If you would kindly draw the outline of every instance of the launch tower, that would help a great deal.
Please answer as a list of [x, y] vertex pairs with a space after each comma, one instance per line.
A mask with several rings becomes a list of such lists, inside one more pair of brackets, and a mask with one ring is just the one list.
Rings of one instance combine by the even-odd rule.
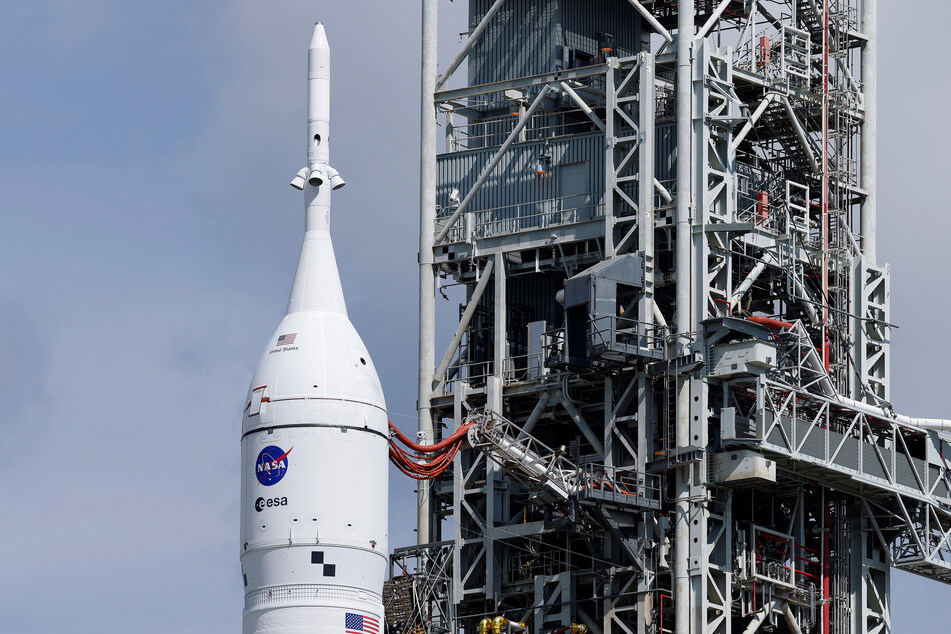
[[[436, 60], [437, 0], [423, 0], [419, 441], [433, 444], [466, 424], [470, 447], [456, 455], [452, 469], [419, 486], [419, 545], [395, 551], [387, 620], [394, 631], [473, 633], [498, 616], [496, 631], [712, 634], [770, 632], [852, 634], [890, 631], [890, 572], [894, 567], [951, 584], [951, 479], [943, 456], [951, 454], [946, 420], [912, 418], [893, 409], [889, 392], [889, 267], [876, 258], [876, 0], [469, 0], [470, 31], [454, 60]], [[464, 284], [466, 296], [452, 340], [435, 340], [436, 284]], [[447, 87], [464, 63], [469, 75], [463, 88]]]

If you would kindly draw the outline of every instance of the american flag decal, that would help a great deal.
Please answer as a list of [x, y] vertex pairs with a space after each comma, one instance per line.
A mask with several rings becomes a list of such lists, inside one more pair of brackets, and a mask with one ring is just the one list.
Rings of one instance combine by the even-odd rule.
[[276, 346], [293, 345], [296, 339], [297, 333], [293, 333], [289, 334], [279, 335]]
[[345, 630], [347, 634], [379, 634], [379, 621], [375, 618], [354, 613], [346, 613], [345, 624]]

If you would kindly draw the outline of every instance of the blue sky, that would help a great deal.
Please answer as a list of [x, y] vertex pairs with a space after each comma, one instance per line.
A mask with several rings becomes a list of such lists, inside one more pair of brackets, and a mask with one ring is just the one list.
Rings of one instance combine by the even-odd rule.
[[[242, 399], [266, 338], [283, 315], [302, 233], [302, 196], [286, 184], [304, 161], [306, 49], [315, 18], [325, 22], [333, 51], [334, 162], [349, 184], [334, 197], [333, 232], [351, 317], [376, 359], [393, 419], [409, 429], [415, 406], [419, 10], [416, 2], [250, 2], [49, 1], [0, 3], [0, 216], [6, 238], [0, 254], [0, 395], [6, 414], [0, 446], [6, 467], [0, 488], [0, 630], [12, 632], [237, 632], [243, 596], [238, 565], [239, 428]], [[946, 2], [918, 2], [917, 20], [887, 2], [880, 8], [879, 256], [893, 264], [893, 387], [896, 408], [912, 415], [951, 416], [951, 391], [945, 386], [951, 342], [939, 326], [949, 311], [950, 221], [944, 189], [951, 145], [944, 107], [951, 93], [945, 60], [934, 52], [951, 14]], [[893, 631], [932, 631], [951, 620], [949, 588], [902, 574], [893, 575]], [[391, 486], [391, 546], [411, 543], [415, 510], [412, 482], [394, 473]], [[444, 61], [466, 27], [462, 0], [442, 3]], [[456, 304], [439, 300], [448, 317]]]

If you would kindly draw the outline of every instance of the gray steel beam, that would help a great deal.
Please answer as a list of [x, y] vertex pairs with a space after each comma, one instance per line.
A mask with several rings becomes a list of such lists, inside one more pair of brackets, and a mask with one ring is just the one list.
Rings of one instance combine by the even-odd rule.
[[801, 123], [792, 108], [791, 104], [786, 96], [781, 96], [780, 99], [786, 111], [787, 115], [802, 146], [816, 174], [821, 172], [821, 167], [817, 161], [809, 139]]
[[616, 78], [618, 71], [618, 58], [610, 58], [606, 64], [605, 79], [605, 100], [606, 106], [605, 119], [605, 153], [604, 174], [605, 178], [604, 209], [604, 241], [606, 258], [615, 256], [614, 233], [614, 203], [617, 178], [615, 163], [615, 149], [616, 141], [615, 122], [616, 118], [615, 113], [617, 94]]
[[494, 354], [493, 375], [498, 381], [497, 412], [502, 413], [502, 408], [504, 404], [501, 399], [502, 384], [504, 386], [504, 378], [505, 362], [508, 356], [507, 343], [507, 316], [506, 293], [506, 273], [504, 264], [505, 254], [499, 253], [494, 256], [495, 260], [494, 312]]
[[671, 35], [643, 5], [637, 0], [628, 0], [629, 2], [656, 31], [669, 43], [673, 41], [673, 37]]
[[600, 457], [604, 458], [604, 445], [574, 405], [561, 390], [556, 398], [575, 422], [578, 427]]
[[722, 0], [722, 2], [718, 5], [716, 9], [707, 20], [695, 37], [695, 40], [702, 40], [716, 23], [719, 19], [726, 8], [733, 0]]
[[602, 64], [574, 69], [562, 70], [555, 72], [506, 80], [484, 84], [445, 90], [436, 93], [435, 98], [437, 103], [442, 103], [450, 101], [460, 101], [482, 95], [493, 93], [501, 93], [511, 89], [523, 89], [555, 83], [562, 81], [568, 81], [593, 77], [604, 75], [606, 66]]
[[466, 58], [471, 51], [473, 47], [477, 44], [485, 30], [491, 20], [501, 7], [505, 0], [496, 0], [483, 17], [483, 18], [471, 34], [461, 49], [450, 63], [445, 72], [437, 79], [434, 92], [443, 86]]
[[486, 264], [478, 283], [475, 288], [463, 314], [459, 322], [445, 354], [435, 372], [433, 377], [432, 388], [435, 392], [445, 380], [445, 375], [450, 363], [473, 316], [491, 276], [494, 264], [490, 258]]
[[739, 133], [735, 135], [730, 148], [731, 153], [735, 153], [742, 142], [753, 128], [758, 120], [762, 115], [770, 104], [780, 96], [776, 93], [768, 93], [765, 97], [758, 105], [744, 126]]
[[535, 426], [547, 407], [551, 396], [548, 391], [542, 393], [540, 397], [525, 423], [522, 430], [517, 439], [521, 439], [531, 434]]
[[571, 99], [598, 128], [602, 133], [605, 129], [604, 123], [600, 119], [592, 110], [588, 104], [565, 82], [560, 82], [559, 84], [562, 89]]
[[766, 267], [766, 262], [763, 261], [758, 262], [739, 286], [731, 297], [729, 304], [731, 310], [735, 307], [745, 294], [755, 282]]

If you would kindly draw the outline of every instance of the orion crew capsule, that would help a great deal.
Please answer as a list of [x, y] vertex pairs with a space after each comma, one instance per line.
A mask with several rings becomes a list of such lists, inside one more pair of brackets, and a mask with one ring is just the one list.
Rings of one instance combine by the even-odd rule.
[[291, 182], [305, 197], [305, 235], [286, 313], [269, 342], [251, 382], [242, 424], [241, 565], [245, 589], [244, 634], [284, 634], [355, 631], [376, 634], [383, 629], [382, 588], [387, 565], [388, 449], [387, 418], [381, 385], [367, 349], [348, 318], [329, 230], [331, 190], [344, 186], [343, 180], [330, 165], [330, 51], [323, 25], [316, 23], [308, 57], [308, 163]]

